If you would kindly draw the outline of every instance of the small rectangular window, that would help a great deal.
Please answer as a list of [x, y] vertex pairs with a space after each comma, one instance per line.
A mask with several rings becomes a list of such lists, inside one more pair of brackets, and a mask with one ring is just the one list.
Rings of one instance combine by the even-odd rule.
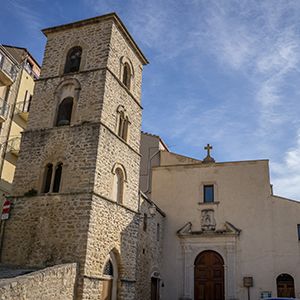
[[147, 225], [148, 217], [146, 213], [144, 213], [143, 224], [143, 230], [146, 231], [147, 231]]
[[214, 185], [204, 185], [203, 188], [203, 197], [204, 195], [203, 202], [205, 203], [209, 203], [214, 202]]
[[300, 224], [297, 225], [298, 233], [298, 239], [300, 242]]

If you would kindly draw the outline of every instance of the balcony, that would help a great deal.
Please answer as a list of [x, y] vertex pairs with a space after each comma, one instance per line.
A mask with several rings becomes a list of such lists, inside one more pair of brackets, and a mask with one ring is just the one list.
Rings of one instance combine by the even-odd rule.
[[17, 68], [15, 64], [6, 56], [5, 56], [3, 52], [0, 52], [0, 86], [8, 86], [12, 84], [15, 80], [17, 75]]
[[8, 116], [9, 112], [10, 105], [5, 101], [1, 98], [0, 99], [0, 123], [1, 123], [5, 122]]
[[8, 139], [7, 146], [7, 153], [9, 153], [17, 157], [19, 156], [20, 147], [21, 141], [21, 137], [17, 137], [13, 138], [9, 140]]
[[15, 113], [21, 118], [25, 121], [27, 122], [28, 121], [29, 111], [31, 102], [30, 100], [28, 101], [21, 101], [16, 103], [16, 106]]

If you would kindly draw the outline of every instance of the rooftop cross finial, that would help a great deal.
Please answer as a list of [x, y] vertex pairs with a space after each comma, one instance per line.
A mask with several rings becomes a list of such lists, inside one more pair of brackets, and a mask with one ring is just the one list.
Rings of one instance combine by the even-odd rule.
[[207, 150], [207, 156], [210, 156], [210, 152], [213, 148], [210, 144], [206, 144], [208, 145], [203, 148], [206, 150]]
[[204, 148], [206, 151], [207, 149], [207, 155], [202, 162], [205, 163], [211, 163], [215, 162], [214, 157], [213, 159], [210, 155], [210, 153], [213, 148], [210, 144], [207, 144]]

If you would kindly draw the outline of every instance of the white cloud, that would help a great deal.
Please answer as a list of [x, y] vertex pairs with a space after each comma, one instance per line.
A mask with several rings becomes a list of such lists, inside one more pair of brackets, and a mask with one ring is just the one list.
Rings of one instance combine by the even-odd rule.
[[[299, 140], [293, 142], [292, 138], [300, 124], [291, 118], [300, 114], [298, 87], [300, 83], [299, 69], [300, 59], [300, 0], [277, 0], [275, 5], [273, 0], [225, 0], [208, 1], [198, 0], [164, 1], [156, 0], [148, 1], [128, 0], [118, 13], [127, 15], [126, 24], [142, 48], [150, 49], [152, 56], [150, 60], [169, 68], [180, 65], [176, 71], [182, 71], [186, 77], [189, 73], [185, 67], [193, 68], [193, 76], [199, 77], [184, 80], [195, 80], [194, 84], [203, 84], [196, 81], [201, 76], [206, 78], [206, 70], [201, 67], [208, 61], [224, 77], [234, 77], [247, 82], [246, 86], [250, 91], [241, 92], [243, 98], [239, 101], [235, 96], [223, 103], [221, 99], [224, 96], [217, 93], [218, 87], [211, 83], [211, 100], [213, 104], [208, 107], [207, 103], [198, 101], [201, 95], [195, 95], [195, 100], [188, 96], [173, 102], [168, 112], [162, 113], [160, 106], [154, 111], [164, 119], [147, 128], [152, 128], [163, 134], [188, 145], [197, 144], [212, 140], [223, 146], [224, 152], [231, 158], [251, 158], [251, 154], [272, 158], [271, 164], [274, 175], [274, 183], [278, 184], [280, 190], [288, 185], [289, 181], [295, 182], [299, 180], [300, 170], [293, 166], [299, 157]], [[102, 10], [112, 3], [107, 1], [84, 0], [93, 3], [96, 10]], [[279, 156], [278, 147], [282, 153], [286, 150], [286, 158], [283, 162]], [[294, 193], [300, 194], [300, 188], [293, 184]], [[166, 90], [173, 87], [157, 85]], [[251, 147], [243, 146], [246, 139]], [[218, 100], [213, 99], [214, 95], [219, 96]], [[160, 73], [151, 76], [159, 77]], [[279, 170], [290, 169], [284, 172]], [[219, 83], [217, 78], [215, 84]], [[290, 149], [286, 148], [295, 145]]]
[[285, 195], [284, 196], [300, 201], [300, 171], [299, 173], [300, 167], [300, 129], [296, 138], [296, 145], [286, 151], [281, 162], [271, 164], [272, 178], [273, 178], [272, 182], [274, 183], [274, 190], [276, 194], [278, 190]]

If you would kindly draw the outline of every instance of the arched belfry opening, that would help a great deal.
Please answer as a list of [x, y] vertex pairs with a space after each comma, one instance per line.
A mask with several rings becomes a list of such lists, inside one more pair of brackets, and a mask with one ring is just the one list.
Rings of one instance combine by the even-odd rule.
[[68, 53], [66, 59], [64, 71], [65, 75], [67, 73], [78, 72], [80, 68], [81, 59], [82, 53], [82, 49], [80, 46], [76, 46], [72, 48], [68, 51]]
[[196, 258], [194, 266], [194, 300], [225, 300], [225, 295], [224, 272], [224, 261], [221, 255], [214, 251], [209, 250], [201, 252]]
[[57, 115], [56, 126], [59, 126], [70, 125], [71, 121], [73, 105], [73, 99], [72, 97], [68, 97], [64, 99], [63, 100], [59, 105]]

